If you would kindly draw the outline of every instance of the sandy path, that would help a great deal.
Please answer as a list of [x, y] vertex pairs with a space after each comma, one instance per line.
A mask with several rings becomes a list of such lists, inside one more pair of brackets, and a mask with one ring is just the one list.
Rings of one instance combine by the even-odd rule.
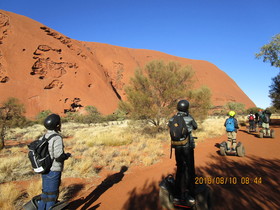
[[[212, 139], [208, 139], [198, 145], [195, 151], [195, 156], [196, 172], [198, 176], [205, 177], [221, 177], [233, 180], [233, 176], [237, 183], [230, 183], [224, 184], [212, 183], [209, 185], [213, 191], [214, 199], [214, 209], [225, 209], [229, 210], [234, 209], [280, 209], [279, 194], [280, 196], [279, 186], [280, 180], [279, 176], [280, 172], [280, 155], [279, 151], [280, 145], [280, 126], [273, 124], [276, 134], [276, 139], [265, 138], [263, 139], [258, 138], [254, 135], [246, 133], [242, 127], [237, 135], [237, 139], [244, 144], [246, 151], [246, 157], [243, 158], [232, 156], [221, 157], [218, 153], [219, 149], [215, 145], [225, 140], [227, 136]], [[153, 166], [137, 168], [137, 167], [130, 168], [125, 172], [121, 172], [113, 174], [103, 174], [103, 177], [109, 176], [106, 179], [102, 178], [86, 191], [82, 191], [74, 198], [70, 204], [70, 209], [98, 209], [102, 210], [139, 209], [162, 209], [159, 203], [158, 194], [158, 185], [162, 178], [170, 173], [174, 173], [175, 168], [174, 153], [172, 159], [169, 159], [169, 147], [165, 146], [165, 155], [161, 161]], [[253, 181], [262, 182], [258, 184]], [[246, 184], [249, 179], [250, 183]]]

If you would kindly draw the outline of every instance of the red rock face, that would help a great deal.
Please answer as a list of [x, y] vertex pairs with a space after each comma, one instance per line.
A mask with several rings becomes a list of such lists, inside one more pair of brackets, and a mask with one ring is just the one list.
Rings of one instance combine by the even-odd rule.
[[[135, 69], [144, 65], [151, 60], [178, 61], [183, 65], [190, 65], [195, 72], [195, 85], [198, 87], [204, 85], [208, 86], [212, 92], [212, 103], [216, 106], [221, 106], [231, 101], [245, 104], [247, 108], [256, 106], [228, 75], [219, 69], [213, 64], [205, 61], [182, 58], [151, 50], [139, 50], [92, 42], [84, 42], [71, 39], [58, 32], [24, 16], [0, 10], [0, 102], [5, 101], [9, 97], [16, 97], [25, 105], [27, 117], [33, 117], [43, 110], [50, 110], [56, 113], [61, 114], [73, 104], [76, 98], [79, 98], [79, 104], [83, 106], [91, 105], [96, 107], [101, 113], [107, 114], [114, 112], [118, 105], [119, 100], [125, 100], [124, 88], [134, 74]], [[213, 78], [220, 78], [218, 82]]]

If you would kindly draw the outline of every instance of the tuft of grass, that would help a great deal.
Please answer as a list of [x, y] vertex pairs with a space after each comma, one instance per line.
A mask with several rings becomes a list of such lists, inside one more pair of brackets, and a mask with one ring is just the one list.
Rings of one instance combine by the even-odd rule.
[[[73, 155], [65, 163], [63, 177], [78, 177], [85, 178], [97, 176], [100, 170], [104, 168], [111, 170], [117, 170], [124, 165], [129, 166], [134, 164], [147, 166], [158, 162], [163, 154], [163, 144], [169, 143], [170, 139], [168, 130], [150, 135], [143, 133], [143, 123], [139, 122], [128, 123], [127, 121], [123, 123], [91, 124], [65, 123], [62, 126], [62, 136], [67, 136], [72, 138], [64, 138], [65, 148], [65, 152], [69, 152]], [[0, 183], [16, 180], [20, 180], [29, 179], [35, 175], [32, 170], [27, 156], [26, 151], [20, 151], [18, 147], [12, 147], [8, 149], [1, 150], [0, 163]], [[211, 138], [225, 134], [224, 122], [227, 117], [211, 117], [198, 123], [199, 129], [192, 134], [198, 137], [198, 142], [203, 141], [204, 138]], [[28, 128], [22, 129], [14, 129], [11, 133], [13, 137], [20, 136], [24, 139], [33, 139], [40, 133], [45, 131], [42, 125], [33, 125]], [[241, 118], [237, 120], [241, 121], [245, 117]]]
[[224, 123], [226, 119], [226, 117], [220, 117], [218, 118], [214, 117], [212, 118], [208, 118], [203, 121], [204, 122], [198, 123], [198, 130], [193, 131], [193, 136], [194, 136], [198, 137], [198, 141], [200, 141], [203, 139], [207, 138], [211, 138], [225, 134], [226, 131], [225, 130]]
[[16, 202], [20, 196], [21, 196], [23, 192], [19, 190], [15, 184], [13, 183], [6, 183], [0, 185], [0, 193], [1, 191], [0, 198], [0, 209], [5, 210], [16, 210]]
[[19, 153], [15, 155], [14, 153], [10, 153], [8, 156], [4, 156], [0, 157], [0, 183], [1, 183], [18, 180], [23, 180], [29, 178], [32, 176], [31, 165], [28, 158], [27, 157], [24, 153]]
[[14, 139], [19, 140], [17, 139], [26, 140], [35, 139], [44, 134], [45, 129], [43, 125], [35, 124], [35, 125], [23, 128], [15, 128], [9, 129], [7, 130], [6, 139]]
[[75, 158], [71, 157], [73, 158], [69, 158], [65, 163], [65, 169], [63, 173], [62, 172], [63, 177], [75, 177], [86, 178], [94, 176], [98, 175], [97, 174], [93, 164], [94, 164], [93, 159], [89, 157], [84, 157], [79, 159]]
[[111, 129], [103, 129], [99, 130], [99, 132], [95, 131], [98, 129], [94, 128], [81, 129], [77, 131], [76, 132], [73, 138], [77, 141], [84, 141], [87, 146], [92, 147], [93, 145], [97, 145], [114, 146], [127, 145], [131, 143], [133, 139], [131, 133], [128, 133], [117, 127], [113, 126], [109, 128]]
[[24, 201], [25, 203], [32, 199], [33, 197], [42, 193], [42, 185], [41, 178], [37, 177], [39, 178], [31, 181], [26, 189], [26, 195], [24, 199]]
[[[170, 144], [170, 138], [168, 130], [163, 131], [160, 133], [153, 132], [153, 136], [143, 132], [143, 124], [139, 123], [128, 123], [127, 121], [123, 123], [91, 124], [64, 123], [62, 126], [62, 136], [64, 137], [65, 151], [71, 153], [72, 157], [65, 161], [65, 166], [62, 175], [62, 179], [69, 177], [89, 178], [97, 176], [100, 171], [104, 169], [119, 171], [123, 166], [140, 165], [149, 166], [158, 162], [163, 154], [163, 144]], [[32, 170], [31, 165], [27, 156], [27, 147], [24, 149], [17, 146], [11, 146], [13, 147], [1, 149], [0, 160], [0, 209], [18, 209], [13, 206], [18, 205], [16, 200], [26, 200], [26, 202], [36, 195], [41, 194], [41, 184], [40, 175], [36, 175]], [[211, 117], [201, 122], [198, 122], [199, 129], [192, 134], [198, 137], [199, 142], [206, 138], [211, 138], [225, 134], [225, 129], [224, 124], [226, 117]], [[9, 135], [9, 139], [15, 139], [26, 140], [35, 139], [38, 135], [42, 135], [46, 131], [42, 125], [34, 125], [27, 128], [19, 129], [11, 129]], [[11, 181], [31, 179], [34, 179], [26, 189], [24, 198], [21, 191], [19, 194], [14, 193], [14, 197], [10, 196], [10, 199], [7, 203], [6, 198], [2, 198], [6, 191], [15, 192], [16, 187], [12, 186], [8, 188], [2, 189], [3, 186], [9, 186]], [[246, 120], [243, 116], [237, 119], [241, 123]]]

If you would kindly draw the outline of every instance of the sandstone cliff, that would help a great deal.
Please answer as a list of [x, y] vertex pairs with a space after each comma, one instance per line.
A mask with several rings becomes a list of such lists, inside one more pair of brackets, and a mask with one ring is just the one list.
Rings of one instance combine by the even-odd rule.
[[194, 77], [196, 86], [206, 85], [212, 90], [212, 103], [216, 106], [220, 106], [225, 104], [230, 101], [244, 104], [248, 107], [256, 106], [250, 99], [226, 73], [222, 71], [213, 64], [209, 62], [178, 57], [155, 51], [149, 50], [133, 49], [98, 43], [78, 41], [70, 38], [42, 24], [27, 17], [1, 10], [0, 11], [0, 101], [1, 103], [9, 97], [17, 97], [26, 107], [27, 116], [34, 116], [43, 110], [48, 110], [61, 114], [66, 109], [68, 109], [73, 102], [78, 101], [82, 106], [92, 105], [97, 107], [99, 111], [105, 114], [112, 113], [117, 107], [119, 100], [124, 99], [124, 88], [133, 74], [136, 67], [143, 66], [149, 61], [159, 59], [166, 61], [177, 61], [184, 65], [191, 65], [195, 73]]

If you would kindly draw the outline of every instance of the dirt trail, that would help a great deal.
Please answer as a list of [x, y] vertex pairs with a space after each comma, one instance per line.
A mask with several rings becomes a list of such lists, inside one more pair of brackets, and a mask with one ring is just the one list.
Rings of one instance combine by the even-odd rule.
[[[279, 191], [280, 157], [279, 149], [280, 147], [280, 126], [274, 123], [273, 127], [277, 135], [275, 139], [265, 138], [261, 139], [252, 134], [248, 134], [243, 127], [240, 129], [236, 138], [244, 144], [246, 151], [246, 157], [227, 156], [225, 157], [220, 156], [216, 144], [226, 140], [226, 136], [212, 139], [208, 139], [198, 145], [195, 151], [195, 156], [196, 172], [199, 177], [212, 177], [219, 181], [221, 177], [228, 180], [227, 184], [212, 183], [209, 185], [213, 191], [214, 199], [214, 209], [225, 209], [229, 210], [234, 209], [280, 209]], [[70, 209], [97, 209], [101, 210], [140, 209], [162, 209], [159, 203], [158, 194], [158, 184], [164, 176], [175, 171], [175, 166], [174, 153], [172, 159], [169, 159], [169, 147], [165, 147], [165, 155], [160, 162], [150, 167], [133, 167], [114, 174], [102, 174], [108, 178], [103, 178], [97, 183], [86, 191], [80, 191], [70, 204]]]

